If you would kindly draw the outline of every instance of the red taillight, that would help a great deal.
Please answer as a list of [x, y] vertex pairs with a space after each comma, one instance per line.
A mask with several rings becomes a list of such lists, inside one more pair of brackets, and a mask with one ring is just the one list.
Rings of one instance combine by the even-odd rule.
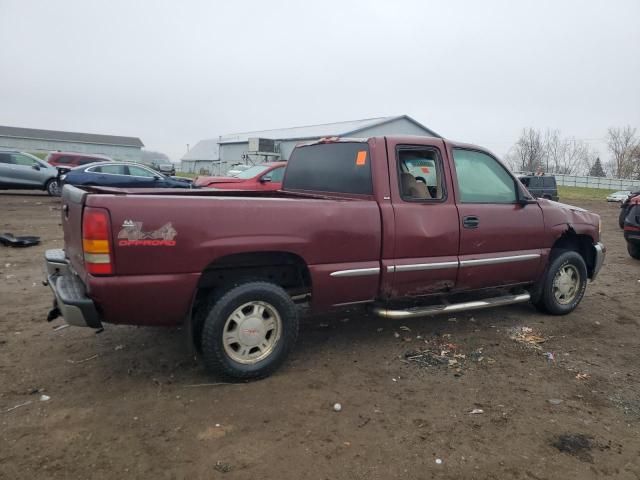
[[85, 266], [88, 273], [95, 275], [109, 275], [113, 274], [113, 267], [110, 236], [110, 222], [107, 210], [99, 208], [86, 207], [84, 210], [82, 228], [82, 237]]

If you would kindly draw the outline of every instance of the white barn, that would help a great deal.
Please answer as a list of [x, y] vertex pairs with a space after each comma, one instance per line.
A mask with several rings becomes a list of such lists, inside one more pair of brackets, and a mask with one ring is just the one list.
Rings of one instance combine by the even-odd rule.
[[[252, 164], [267, 161], [288, 160], [293, 149], [298, 143], [331, 136], [346, 137], [367, 137], [383, 135], [401, 134], [440, 137], [437, 133], [421, 124], [407, 115], [400, 115], [339, 122], [279, 129], [255, 131], [224, 135], [219, 137], [200, 141], [182, 159], [182, 172], [222, 174], [233, 164], [242, 163]], [[273, 152], [256, 153], [254, 146], [250, 146], [250, 139], [257, 138], [273, 140]]]

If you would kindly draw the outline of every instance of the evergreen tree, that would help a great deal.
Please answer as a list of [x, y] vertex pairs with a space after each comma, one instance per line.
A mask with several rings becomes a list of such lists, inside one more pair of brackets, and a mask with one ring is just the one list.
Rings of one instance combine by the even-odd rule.
[[597, 157], [596, 160], [593, 165], [590, 169], [588, 174], [589, 176], [600, 177], [604, 177], [606, 176], [599, 157]]

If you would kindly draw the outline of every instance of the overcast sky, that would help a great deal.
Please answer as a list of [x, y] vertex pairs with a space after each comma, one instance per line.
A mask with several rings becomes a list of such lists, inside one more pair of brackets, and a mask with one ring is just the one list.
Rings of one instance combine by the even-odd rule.
[[0, 125], [137, 136], [151, 149], [163, 151], [176, 161], [199, 140], [233, 132], [284, 127], [406, 113], [446, 137], [480, 144], [504, 155], [523, 127], [553, 128], [587, 141], [605, 155], [604, 137], [609, 126], [640, 125], [640, 1], [398, 1], [182, 1], [0, 0]]

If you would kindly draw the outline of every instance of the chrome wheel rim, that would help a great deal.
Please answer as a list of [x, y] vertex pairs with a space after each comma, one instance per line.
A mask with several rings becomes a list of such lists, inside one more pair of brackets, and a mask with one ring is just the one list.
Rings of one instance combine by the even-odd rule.
[[48, 193], [52, 195], [53, 196], [58, 196], [60, 192], [59, 184], [58, 181], [51, 181], [48, 187]]
[[234, 310], [226, 320], [223, 331], [223, 343], [225, 352], [233, 361], [244, 364], [254, 364], [268, 357], [274, 350], [280, 338], [282, 330], [282, 321], [277, 311], [271, 304], [261, 301], [253, 301], [244, 304]]
[[557, 302], [564, 305], [572, 302], [576, 298], [580, 284], [580, 275], [576, 267], [570, 264], [567, 264], [560, 268], [554, 277], [553, 286], [553, 293]]

